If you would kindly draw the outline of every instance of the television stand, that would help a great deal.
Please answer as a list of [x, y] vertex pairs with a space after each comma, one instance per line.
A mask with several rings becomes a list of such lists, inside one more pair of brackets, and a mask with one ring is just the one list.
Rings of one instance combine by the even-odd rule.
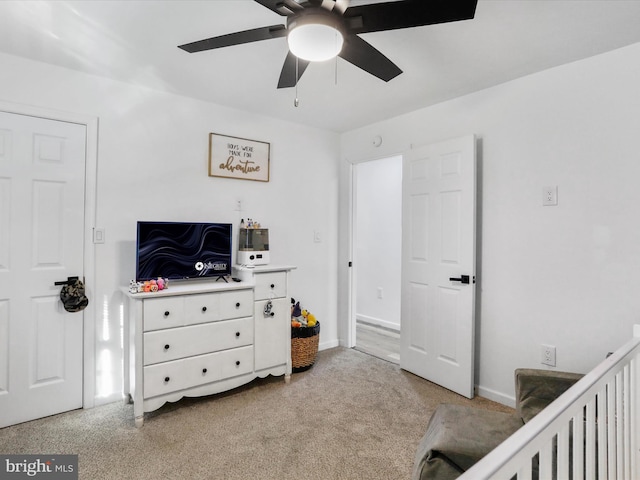
[[221, 275], [219, 277], [218, 275], [215, 281], [216, 281], [216, 282], [221, 279], [225, 281], [225, 283], [228, 283], [227, 278], [226, 280], [225, 276]]

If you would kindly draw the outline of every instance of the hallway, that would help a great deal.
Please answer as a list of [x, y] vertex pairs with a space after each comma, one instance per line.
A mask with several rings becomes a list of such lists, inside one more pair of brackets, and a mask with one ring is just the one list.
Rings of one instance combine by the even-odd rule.
[[400, 365], [400, 333], [396, 331], [360, 321], [356, 322], [356, 344], [355, 349], [393, 363]]

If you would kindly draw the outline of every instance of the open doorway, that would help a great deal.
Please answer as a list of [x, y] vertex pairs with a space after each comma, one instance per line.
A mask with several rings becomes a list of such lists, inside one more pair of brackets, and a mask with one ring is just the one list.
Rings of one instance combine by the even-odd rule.
[[354, 286], [352, 290], [355, 322], [355, 349], [395, 363], [400, 364], [401, 270], [402, 216], [402, 156], [395, 156], [354, 165], [353, 187], [354, 191], [353, 232]]

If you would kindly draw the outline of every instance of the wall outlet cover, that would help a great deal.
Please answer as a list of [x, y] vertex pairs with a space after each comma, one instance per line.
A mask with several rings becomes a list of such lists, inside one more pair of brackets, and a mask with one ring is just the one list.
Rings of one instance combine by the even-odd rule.
[[556, 346], [544, 345], [544, 343], [541, 347], [541, 362], [542, 364], [554, 367], [556, 366]]
[[543, 188], [543, 206], [558, 206], [557, 186], [548, 186]]

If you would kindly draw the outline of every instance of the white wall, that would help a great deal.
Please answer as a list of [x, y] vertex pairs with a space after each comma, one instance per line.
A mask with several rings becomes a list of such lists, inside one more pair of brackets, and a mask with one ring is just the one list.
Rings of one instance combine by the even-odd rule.
[[[640, 270], [640, 227], [635, 210], [640, 203], [640, 161], [636, 139], [640, 126], [640, 43], [611, 53], [563, 66], [354, 131], [341, 136], [174, 95], [154, 91], [0, 54], [0, 100], [99, 117], [97, 225], [106, 228], [106, 243], [97, 247], [95, 285], [88, 285], [96, 318], [98, 404], [118, 398], [121, 387], [121, 286], [134, 276], [135, 221], [142, 218], [175, 220], [184, 219], [239, 222], [240, 216], [251, 216], [270, 228], [272, 262], [298, 265], [293, 274], [293, 296], [302, 300], [322, 320], [321, 349], [348, 339], [349, 281], [350, 163], [399, 154], [411, 147], [471, 133], [479, 136], [479, 263], [476, 381], [482, 394], [508, 401], [513, 394], [513, 368], [524, 366], [539, 367], [540, 343], [556, 345], [559, 370], [587, 371], [628, 338], [640, 312], [636, 275]], [[271, 142], [271, 182], [265, 183], [213, 178], [206, 175], [207, 136], [210, 131]], [[546, 185], [559, 185], [559, 207], [541, 207], [541, 188]], [[372, 138], [379, 133], [384, 139], [381, 148], [373, 148]], [[237, 199], [243, 200], [244, 212], [233, 211]], [[322, 243], [313, 243], [313, 230], [321, 232]], [[336, 165], [340, 150], [343, 161]]]
[[402, 197], [402, 157], [397, 156], [357, 164], [355, 177], [356, 207], [354, 269], [356, 277], [356, 319], [396, 330], [400, 330], [400, 296], [401, 278], [400, 274], [402, 229], [401, 215]]
[[[135, 276], [136, 220], [221, 221], [238, 225], [241, 217], [252, 217], [270, 229], [271, 261], [275, 264], [291, 264], [299, 267], [292, 274], [292, 295], [316, 314], [322, 325], [320, 349], [337, 345], [337, 257], [338, 135], [178, 96], [125, 84], [11, 56], [0, 54], [0, 100], [89, 115], [99, 119], [97, 198], [96, 225], [106, 229], [106, 243], [96, 246], [96, 280], [87, 284], [96, 321], [96, 404], [118, 399], [122, 390], [122, 365], [121, 330], [123, 296], [119, 289]], [[207, 177], [208, 133], [213, 132], [265, 141], [271, 143], [271, 181], [266, 183]], [[321, 232], [322, 243], [314, 243], [314, 230]], [[242, 200], [243, 212], [234, 211], [237, 200]]]
[[[349, 203], [348, 190], [349, 163], [400, 153], [414, 146], [473, 133], [479, 137], [479, 179], [478, 282], [476, 380], [481, 394], [509, 403], [513, 400], [513, 370], [518, 367], [540, 367], [540, 344], [557, 346], [557, 370], [586, 372], [629, 338], [640, 316], [640, 295], [637, 278], [640, 267], [640, 220], [637, 211], [640, 204], [640, 149], [637, 141], [640, 128], [640, 43], [628, 47], [532, 75], [483, 91], [353, 131], [342, 135], [340, 242], [345, 244], [349, 218], [344, 212]], [[542, 207], [542, 186], [558, 185], [559, 206]], [[348, 285], [349, 271], [341, 265], [339, 285]], [[340, 297], [339, 312], [342, 319], [348, 311], [348, 300]], [[377, 134], [383, 137], [382, 147], [374, 148], [372, 140]], [[348, 257], [343, 247], [339, 258]]]

